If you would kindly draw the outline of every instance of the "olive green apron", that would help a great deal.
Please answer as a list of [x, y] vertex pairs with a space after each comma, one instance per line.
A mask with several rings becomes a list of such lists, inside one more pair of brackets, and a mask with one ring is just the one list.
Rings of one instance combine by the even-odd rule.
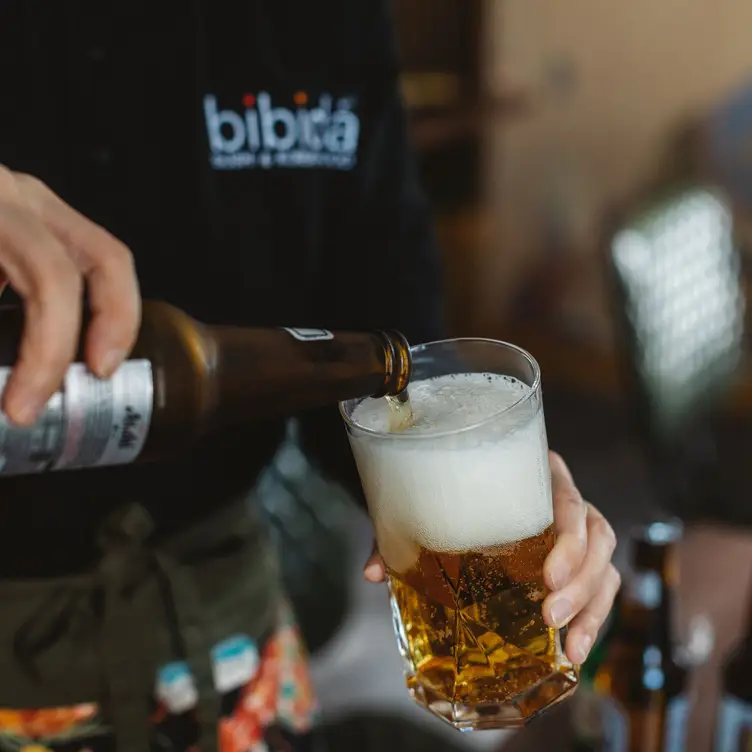
[[99, 703], [116, 739], [119, 752], [144, 752], [150, 748], [149, 716], [157, 669], [170, 661], [185, 659], [193, 673], [198, 693], [197, 717], [201, 727], [200, 750], [210, 752], [216, 751], [220, 699], [214, 688], [210, 648], [221, 640], [239, 632], [260, 640], [273, 630], [280, 594], [275, 559], [265, 526], [253, 517], [246, 501], [241, 499], [201, 523], [160, 542], [152, 543], [153, 521], [144, 507], [136, 503], [125, 506], [103, 524], [98, 541], [103, 556], [93, 571], [77, 576], [46, 580], [0, 581], [0, 708], [40, 708]]

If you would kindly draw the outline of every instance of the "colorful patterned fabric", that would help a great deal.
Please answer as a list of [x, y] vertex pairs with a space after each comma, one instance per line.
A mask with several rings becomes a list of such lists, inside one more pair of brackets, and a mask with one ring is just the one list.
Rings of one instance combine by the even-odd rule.
[[[292, 740], [309, 732], [316, 717], [317, 708], [307, 667], [306, 654], [299, 632], [287, 608], [284, 608], [276, 631], [266, 642], [260, 654], [252, 640], [244, 636], [236, 636], [220, 644], [213, 652], [216, 686], [222, 697], [222, 714], [218, 730], [219, 752], [287, 752], [294, 749]], [[95, 704], [84, 704], [73, 707], [26, 710], [0, 709], [0, 752], [115, 752], [115, 743], [105, 718]], [[150, 721], [153, 729], [152, 752], [197, 752], [198, 727], [191, 705], [194, 689], [190, 675], [179, 662], [161, 669], [157, 679], [153, 713]]]

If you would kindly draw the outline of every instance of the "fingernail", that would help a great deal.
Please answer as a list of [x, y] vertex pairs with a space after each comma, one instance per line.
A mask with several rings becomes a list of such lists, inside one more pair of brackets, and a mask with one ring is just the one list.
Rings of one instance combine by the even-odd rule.
[[382, 568], [376, 561], [371, 563], [367, 564], [364, 570], [364, 576], [367, 580], [372, 581], [379, 581], [382, 577]]
[[555, 627], [559, 628], [565, 625], [570, 619], [572, 615], [573, 606], [570, 600], [566, 598], [559, 598], [554, 600], [550, 608], [551, 617]]
[[29, 402], [23, 404], [14, 411], [14, 422], [23, 425], [30, 425], [34, 423], [39, 416], [40, 408], [35, 402]]
[[591, 649], [593, 641], [591, 635], [586, 635], [581, 638], [578, 645], [575, 646], [574, 655], [569, 658], [576, 664], [581, 664], [585, 662]]
[[101, 358], [98, 369], [98, 375], [104, 378], [109, 378], [115, 371], [127, 355], [127, 352], [121, 349], [114, 349], [105, 353], [105, 355]]
[[559, 590], [566, 586], [571, 576], [571, 568], [564, 562], [558, 562], [553, 565], [550, 572], [550, 576], [554, 591], [555, 590]]

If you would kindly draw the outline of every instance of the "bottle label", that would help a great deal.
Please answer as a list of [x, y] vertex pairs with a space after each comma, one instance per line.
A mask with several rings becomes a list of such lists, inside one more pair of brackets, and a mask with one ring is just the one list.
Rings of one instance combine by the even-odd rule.
[[[217, 644], [211, 650], [214, 686], [220, 694], [226, 694], [248, 683], [257, 673], [260, 663], [259, 653], [255, 642], [246, 635], [236, 635]], [[198, 691], [188, 664], [183, 661], [175, 661], [161, 668], [158, 672], [156, 686], [156, 696], [172, 714], [182, 714], [195, 707], [198, 699]]]
[[195, 707], [198, 701], [198, 692], [187, 663], [183, 661], [177, 661], [162, 667], [158, 672], [156, 687], [156, 699], [163, 703], [169, 712], [176, 715], [183, 714]]
[[260, 660], [258, 650], [255, 643], [248, 637], [244, 635], [236, 635], [215, 645], [211, 652], [214, 669], [213, 673], [215, 686], [218, 692], [227, 693], [247, 683], [257, 672]]
[[325, 329], [288, 328], [284, 328], [284, 330], [291, 334], [295, 338], [300, 341], [317, 341], [330, 340], [334, 338], [333, 332]]
[[604, 697], [602, 706], [603, 752], [627, 752], [629, 744], [629, 730], [627, 718], [618, 704], [611, 697]]
[[[11, 423], [0, 413], [0, 475], [12, 475], [66, 469], [126, 464], [135, 460], [143, 448], [151, 422], [153, 403], [153, 381], [151, 363], [146, 360], [132, 360], [124, 363], [109, 380], [102, 380], [90, 373], [84, 364], [77, 363], [70, 366], [61, 389], [48, 402], [42, 414], [32, 426], [22, 428]], [[4, 388], [11, 371], [10, 367], [1, 367], [0, 372], [0, 392]]]
[[660, 603], [663, 596], [663, 584], [660, 576], [657, 572], [651, 571], [638, 571], [629, 578], [626, 584], [626, 595], [629, 600], [647, 609], [656, 609]]
[[715, 752], [752, 752], [752, 704], [743, 702], [736, 698], [727, 695], [722, 698], [718, 720], [718, 726]]
[[[603, 748], [605, 752], [627, 752], [630, 745], [630, 739], [628, 715], [612, 698], [604, 698], [603, 705], [603, 729], [604, 743]], [[669, 700], [665, 710], [664, 739], [662, 749], [666, 752], [683, 752], [686, 748], [686, 730], [689, 705], [688, 698], [683, 694]]]
[[687, 725], [689, 717], [689, 698], [685, 695], [679, 695], [669, 701], [666, 711], [666, 716], [664, 736], [664, 752], [684, 752], [687, 747]]

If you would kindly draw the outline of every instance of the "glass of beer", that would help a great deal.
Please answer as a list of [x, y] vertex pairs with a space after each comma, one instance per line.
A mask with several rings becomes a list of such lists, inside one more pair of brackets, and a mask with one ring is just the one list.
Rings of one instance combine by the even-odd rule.
[[453, 339], [414, 347], [409, 395], [413, 413], [410, 424], [394, 423], [386, 399], [364, 398], [340, 404], [381, 553], [385, 563], [398, 646], [403, 657], [408, 690], [415, 701], [460, 730], [516, 727], [573, 693], [578, 681], [578, 669], [564, 657], [560, 633], [544, 624], [541, 607], [547, 591], [543, 578], [543, 563], [554, 543], [552, 497], [539, 368], [532, 356], [514, 345], [483, 339]]

